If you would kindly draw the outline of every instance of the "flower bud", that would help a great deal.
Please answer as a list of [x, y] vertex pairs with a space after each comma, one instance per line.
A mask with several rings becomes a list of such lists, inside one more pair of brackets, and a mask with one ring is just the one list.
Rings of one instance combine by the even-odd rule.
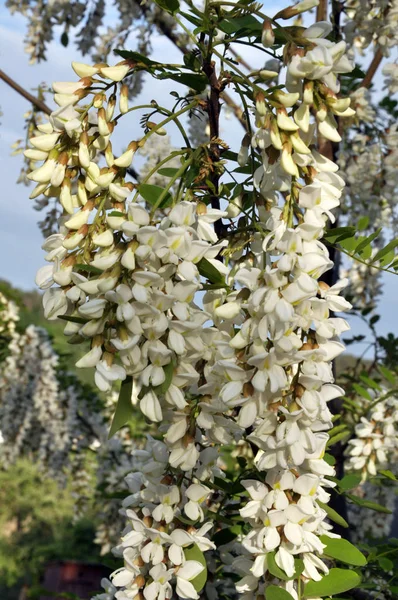
[[296, 124], [291, 117], [288, 116], [285, 108], [281, 108], [277, 110], [277, 124], [280, 129], [287, 131], [297, 131], [299, 127]]
[[277, 13], [274, 17], [274, 19], [281, 19], [286, 20], [291, 18], [303, 12], [310, 10], [315, 7], [319, 5], [319, 0], [303, 0], [297, 4], [293, 6], [288, 7]]
[[29, 148], [24, 151], [24, 156], [30, 160], [38, 161], [42, 160], [46, 160], [48, 156], [48, 153], [40, 150]]
[[67, 152], [62, 152], [58, 158], [58, 163], [55, 168], [52, 174], [51, 179], [51, 184], [55, 187], [59, 187], [62, 183], [64, 179], [66, 170], [66, 166], [68, 162], [69, 158]]
[[295, 151], [301, 154], [311, 154], [311, 152], [304, 142], [300, 137], [298, 133], [297, 133], [290, 135], [290, 141]]
[[108, 122], [112, 120], [113, 117], [116, 104], [116, 96], [117, 95], [113, 94], [109, 97], [108, 103], [106, 109], [106, 119]]
[[106, 118], [106, 113], [104, 108], [100, 108], [98, 111], [98, 129], [101, 136], [108, 136], [110, 132], [108, 122]]
[[314, 87], [314, 83], [311, 81], [306, 81], [304, 85], [303, 96], [303, 101], [305, 104], [312, 105], [314, 101], [313, 91]]
[[264, 69], [259, 71], [259, 75], [261, 79], [265, 80], [274, 78], [278, 76], [278, 72], [276, 71], [268, 70]]
[[294, 161], [292, 157], [291, 150], [288, 144], [284, 144], [281, 157], [281, 165], [284, 171], [290, 175], [295, 177], [299, 177], [299, 173], [298, 168]]
[[257, 112], [262, 116], [266, 115], [268, 111], [265, 102], [265, 97], [262, 91], [256, 93], [255, 98], [255, 104]]
[[299, 108], [295, 111], [293, 117], [296, 123], [303, 132], [306, 133], [309, 131], [310, 113], [308, 104], [303, 102]]
[[114, 242], [113, 234], [111, 230], [108, 229], [98, 234], [93, 235], [92, 240], [94, 244], [98, 246], [103, 247], [111, 246]]
[[227, 215], [229, 219], [236, 218], [241, 213], [242, 205], [242, 195], [238, 196], [232, 200], [230, 200], [227, 209]]
[[82, 78], [91, 77], [96, 74], [98, 73], [99, 69], [94, 66], [93, 66], [78, 62], [72, 62], [72, 67], [75, 72], [78, 76]]
[[247, 133], [243, 139], [241, 145], [238, 155], [238, 157], [237, 161], [240, 167], [244, 167], [247, 164], [249, 155], [250, 137]]
[[78, 154], [79, 162], [82, 167], [86, 169], [90, 166], [90, 155], [88, 145], [89, 147], [89, 139], [88, 135], [86, 131], [81, 133], [79, 140], [79, 145]]
[[114, 156], [112, 150], [112, 143], [109, 141], [107, 146], [105, 150], [105, 157], [108, 167], [111, 168], [114, 164]]
[[95, 94], [93, 101], [93, 106], [98, 109], [100, 109], [103, 105], [103, 104], [106, 99], [106, 95], [102, 92]]
[[122, 114], [123, 114], [127, 113], [129, 109], [128, 96], [128, 86], [124, 83], [121, 87], [120, 92], [119, 109]]
[[112, 67], [106, 66], [108, 67], [101, 67], [100, 72], [102, 76], [113, 81], [118, 82], [122, 80], [127, 74], [130, 69], [130, 64], [120, 63], [117, 65]]
[[275, 90], [277, 91], [273, 92], [272, 97], [274, 99], [281, 104], [286, 108], [289, 108], [295, 105], [301, 95], [297, 92], [298, 93], [286, 93], [280, 90]]
[[119, 167], [127, 168], [130, 166], [134, 156], [134, 154], [133, 150], [129, 149], [130, 150], [127, 150], [121, 155], [116, 159], [114, 160], [114, 164]]
[[71, 183], [70, 179], [66, 178], [62, 183], [59, 199], [62, 206], [67, 213], [72, 214], [74, 213], [73, 203], [72, 199], [71, 190]]
[[51, 134], [47, 134], [30, 138], [30, 141], [33, 146], [38, 149], [47, 152], [51, 151], [57, 143], [60, 135], [59, 133], [53, 133]]
[[262, 43], [265, 48], [273, 47], [272, 46], [275, 42], [275, 36], [271, 23], [269, 19], [265, 19], [263, 25], [261, 40]]

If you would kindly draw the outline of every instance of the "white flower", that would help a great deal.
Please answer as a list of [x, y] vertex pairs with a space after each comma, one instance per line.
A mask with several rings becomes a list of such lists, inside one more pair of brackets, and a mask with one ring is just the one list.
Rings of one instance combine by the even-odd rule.
[[187, 599], [198, 600], [199, 596], [191, 582], [196, 577], [206, 568], [203, 565], [196, 561], [188, 560], [183, 566], [179, 568], [176, 574], [177, 581], [176, 586], [176, 592], [180, 598]]

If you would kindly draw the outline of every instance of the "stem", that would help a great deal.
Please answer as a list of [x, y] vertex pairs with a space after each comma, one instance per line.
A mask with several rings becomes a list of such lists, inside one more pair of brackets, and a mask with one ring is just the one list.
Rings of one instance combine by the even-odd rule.
[[[155, 24], [161, 33], [167, 37], [184, 55], [190, 53], [190, 49], [186, 45], [182, 44], [178, 35], [169, 27], [165, 21], [160, 20], [155, 22]], [[243, 112], [240, 108], [227, 93], [223, 91], [221, 95], [222, 98], [231, 109], [243, 128], [246, 129], [246, 125], [244, 119], [242, 119]], [[147, 18], [150, 14], [153, 17], [152, 11], [147, 4], [143, 4], [138, 0], [134, 0], [143, 15]], [[196, 44], [196, 38], [195, 40], [195, 46]]]
[[161, 204], [161, 203], [166, 197], [168, 193], [172, 186], [175, 182], [184, 172], [187, 168], [192, 162], [194, 157], [193, 153], [183, 164], [180, 168], [171, 179], [169, 183], [166, 187], [162, 192], [156, 202], [151, 211], [151, 218], [157, 209]]
[[150, 130], [140, 141], [142, 146], [148, 138], [153, 134], [160, 129], [165, 125], [171, 121], [175, 120], [181, 115], [189, 111], [193, 108], [197, 106], [198, 102], [199, 101], [195, 100], [179, 111], [175, 113], [171, 113], [166, 119], [162, 121]]
[[[185, 154], [185, 151], [177, 151], [173, 152], [168, 156], [157, 164], [156, 165], [147, 175], [142, 182], [141, 180], [140, 183], [145, 183], [149, 181], [149, 180], [158, 169], [173, 158], [179, 155]], [[133, 201], [134, 203], [136, 199], [139, 194], [138, 190], [134, 196]]]

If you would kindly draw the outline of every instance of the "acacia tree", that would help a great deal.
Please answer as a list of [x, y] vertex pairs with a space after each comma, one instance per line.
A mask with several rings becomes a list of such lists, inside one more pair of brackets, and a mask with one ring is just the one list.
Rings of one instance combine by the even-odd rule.
[[[333, 5], [333, 23], [326, 22], [326, 3], [317, 6], [318, 21], [309, 27], [283, 24], [319, 4], [307, 0], [271, 16], [257, 3], [207, 2], [203, 8], [173, 0], [159, 0], [158, 4], [191, 41], [182, 65], [171, 65], [128, 50], [117, 50], [123, 60], [116, 65], [72, 63], [79, 81], [53, 83], [58, 107], [30, 138], [28, 178], [38, 183], [32, 197], [54, 198], [62, 214], [44, 246], [49, 264], [37, 273], [47, 318], [67, 320], [65, 333], [73, 343], [90, 343], [90, 349], [77, 366], [95, 369], [95, 384], [106, 394], [120, 381], [121, 390], [110, 434], [129, 421], [132, 400], [138, 403], [151, 433], [144, 450], [135, 451], [136, 470], [126, 478], [131, 493], [123, 503], [128, 524], [115, 551], [125, 562], [99, 598], [158, 598], [239, 595], [277, 600], [328, 597], [343, 593], [359, 598], [360, 568], [368, 579], [361, 589], [380, 589], [378, 597], [394, 597], [394, 573], [387, 584], [378, 570], [392, 571], [396, 546], [363, 547], [364, 554], [337, 533], [347, 526], [342, 496], [360, 508], [391, 512], [388, 508], [351, 491], [362, 481], [369, 480], [376, 492], [389, 490], [395, 483], [397, 401], [395, 375], [391, 368], [395, 349], [394, 341], [375, 338], [375, 359], [370, 366], [359, 362], [346, 377], [347, 394], [336, 384], [331, 362], [345, 350], [338, 337], [350, 328], [346, 320], [333, 314], [351, 309], [343, 293], [347, 280], [336, 280], [338, 251], [356, 260], [372, 283], [378, 270], [395, 272], [395, 240], [384, 243], [394, 222], [394, 107], [383, 101], [378, 120], [367, 91], [382, 56], [394, 42], [394, 10], [371, 5], [370, 13], [353, 3], [349, 6]], [[171, 110], [155, 100], [147, 105], [130, 105], [127, 79], [141, 72], [156, 80], [170, 79], [186, 86], [185, 93], [172, 92], [175, 102]], [[137, 184], [128, 179], [137, 152], [176, 126], [182, 145], [162, 157]], [[230, 88], [242, 103], [246, 133], [239, 148], [229, 148], [220, 137], [221, 96]], [[126, 139], [126, 151], [116, 157], [109, 139], [122, 122], [137, 122], [139, 114], [144, 132], [132, 140]], [[354, 66], [352, 46], [358, 35], [363, 47], [375, 40], [378, 48], [366, 74]], [[243, 71], [232, 51], [236, 44], [248, 44], [260, 54], [255, 71]], [[186, 131], [186, 117], [208, 119], [209, 139], [196, 145]], [[363, 280], [361, 271], [348, 292], [364, 318], [370, 312], [365, 291], [354, 284]], [[168, 179], [162, 187], [151, 182], [154, 173]], [[394, 67], [386, 69], [390, 86], [394, 86]], [[346, 183], [338, 172], [338, 158], [345, 170]], [[354, 473], [343, 477], [344, 450], [347, 470]], [[263, 68], [264, 52], [273, 58]], [[367, 138], [377, 130], [377, 144]], [[375, 332], [376, 314], [368, 322]]]

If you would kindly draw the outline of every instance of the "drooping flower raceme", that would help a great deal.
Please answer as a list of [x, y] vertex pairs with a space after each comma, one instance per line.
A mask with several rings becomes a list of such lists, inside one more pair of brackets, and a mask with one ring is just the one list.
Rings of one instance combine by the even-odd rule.
[[[89, 340], [90, 349], [76, 366], [94, 368], [97, 387], [107, 393], [116, 382], [134, 379], [142, 413], [157, 426], [160, 439], [148, 438], [146, 449], [134, 451], [135, 470], [126, 477], [131, 493], [123, 503], [128, 525], [115, 552], [124, 558], [124, 566], [111, 576], [118, 600], [142, 594], [146, 600], [173, 597], [198, 599], [198, 576], [203, 575], [205, 557], [212, 557], [242, 575], [235, 589], [253, 599], [275, 580], [269, 574], [269, 561], [273, 559], [289, 580], [277, 582], [297, 600], [297, 559], [303, 559], [303, 580], [318, 580], [329, 570], [322, 557], [321, 535], [334, 535], [319, 503], [327, 503], [334, 469], [323, 459], [332, 417], [327, 403], [344, 392], [334, 384], [331, 361], [344, 350], [338, 336], [349, 328], [344, 319], [333, 315], [351, 307], [340, 295], [346, 281], [330, 286], [321, 279], [333, 264], [321, 239], [328, 219], [332, 221], [344, 186], [336, 165], [315, 150], [317, 135], [336, 142], [340, 139], [335, 117], [351, 116], [350, 101], [339, 97], [338, 75], [352, 70], [343, 44], [328, 41], [329, 25], [322, 22], [302, 33], [307, 41], [297, 53], [287, 53], [285, 90], [271, 88], [254, 93], [255, 128], [251, 140], [246, 137], [238, 160], [243, 167], [251, 151], [254, 160], [252, 221], [237, 199], [237, 211], [217, 209], [203, 192], [209, 171], [206, 145], [195, 150], [181, 148], [181, 165], [167, 187], [149, 196], [145, 181], [136, 188], [125, 178], [136, 152], [152, 135], [161, 134], [173, 115], [158, 124], [150, 123], [143, 138], [131, 141], [121, 155], [115, 156], [109, 137], [128, 109], [122, 85], [118, 103], [117, 86], [135, 67], [126, 60], [115, 67], [74, 64], [80, 82], [54, 84], [55, 98], [60, 107], [31, 142], [45, 162], [29, 175], [37, 184], [35, 193], [56, 196], [64, 209], [59, 231], [44, 242], [48, 264], [39, 271], [37, 282], [43, 289], [46, 316], [68, 320], [65, 333], [76, 341]], [[241, 480], [236, 502], [243, 530], [232, 549], [237, 560], [226, 558], [211, 539], [213, 523], [232, 501], [222, 484], [222, 447], [239, 445], [254, 455], [252, 475]], [[195, 160], [200, 165], [195, 181], [184, 175]], [[247, 220], [242, 228], [235, 219], [243, 212]], [[170, 190], [179, 177], [182, 183], [172, 195]], [[209, 286], [204, 280], [212, 281], [215, 272], [218, 284]], [[218, 238], [226, 228], [229, 241]], [[207, 292], [199, 302], [198, 293], [205, 287]]]
[[349, 440], [346, 452], [347, 457], [346, 466], [347, 470], [361, 473], [364, 482], [369, 476], [375, 476], [380, 469], [391, 469], [396, 472], [395, 466], [398, 453], [398, 401], [396, 397], [389, 395], [385, 389], [380, 395], [380, 399], [376, 398], [373, 402], [368, 402], [369, 408], [364, 407], [363, 415], [355, 426], [354, 437]]

